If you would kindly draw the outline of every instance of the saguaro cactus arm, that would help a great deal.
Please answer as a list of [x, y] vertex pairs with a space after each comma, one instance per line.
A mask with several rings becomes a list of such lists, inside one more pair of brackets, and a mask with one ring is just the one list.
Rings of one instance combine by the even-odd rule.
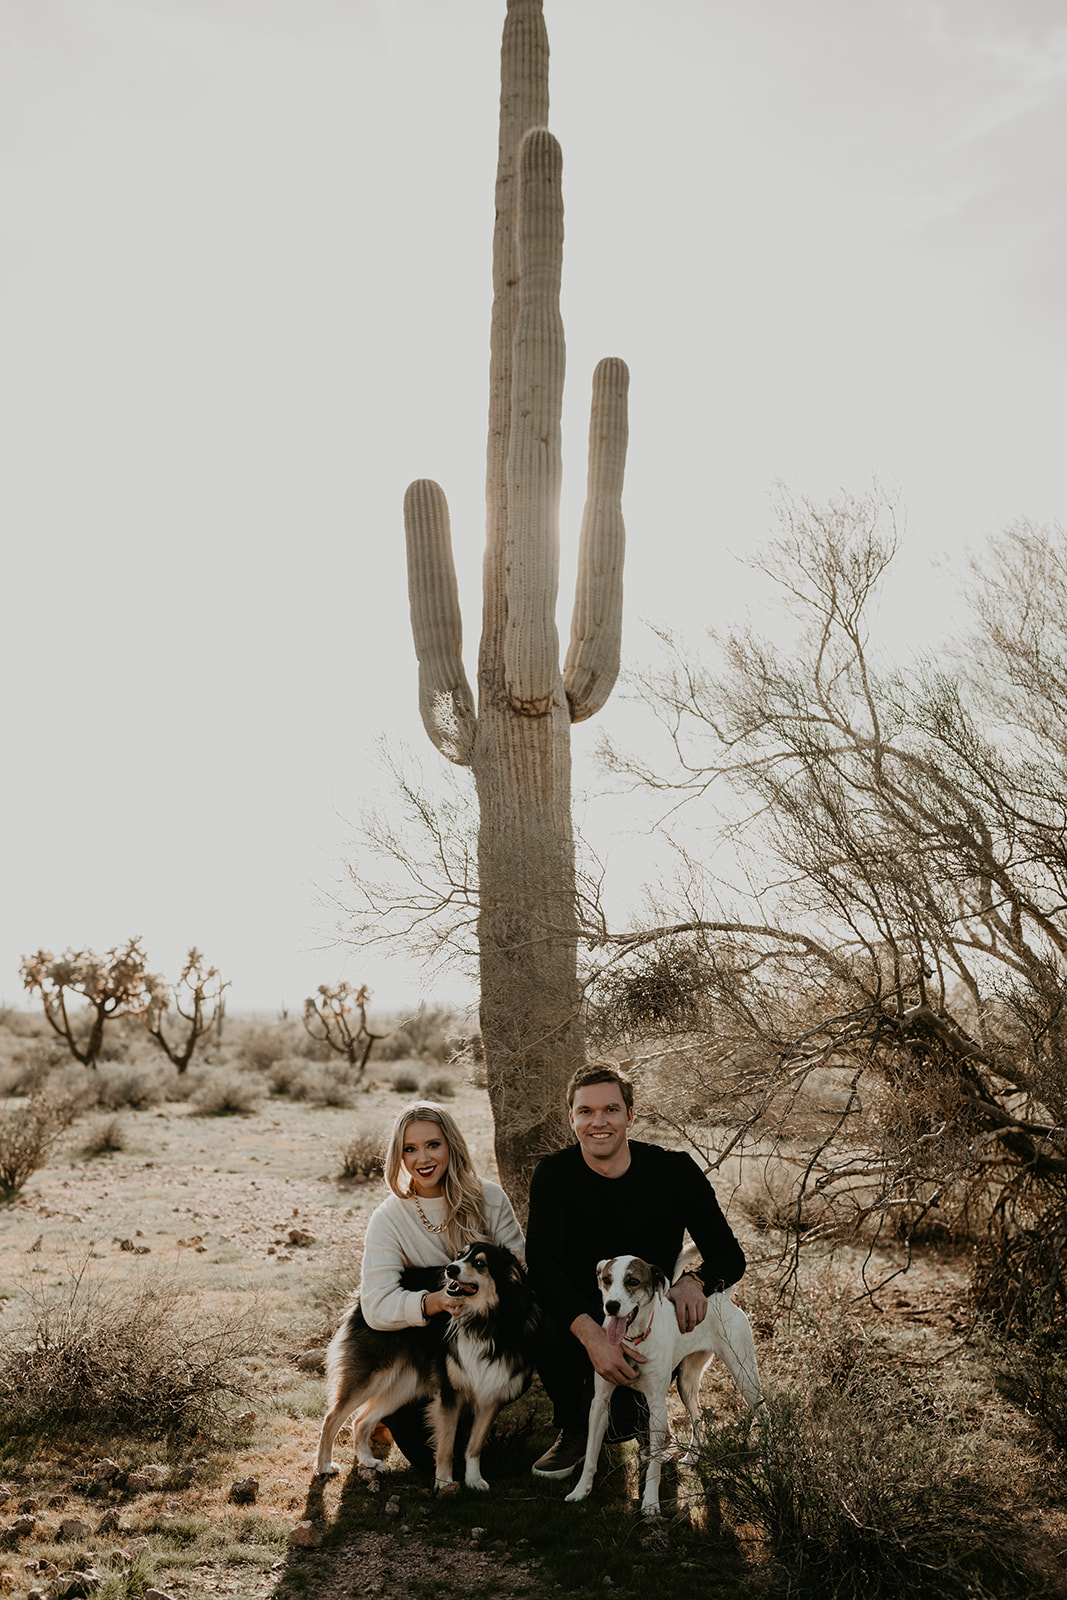
[[404, 509], [411, 623], [419, 669], [419, 708], [425, 728], [433, 743], [452, 763], [470, 765], [476, 725], [474, 702], [462, 663], [462, 622], [452, 550], [448, 508], [445, 495], [437, 483], [426, 479], [413, 482], [405, 493]]
[[563, 243], [562, 154], [558, 141], [544, 128], [534, 128], [523, 137], [519, 163], [519, 307], [514, 338], [509, 441], [506, 470], [508, 502], [505, 575], [507, 607], [504, 641], [505, 686], [510, 705], [523, 715], [545, 715], [559, 683], [559, 645], [555, 619], [559, 557], [559, 505], [562, 471], [561, 426], [566, 341], [559, 306]]
[[576, 589], [570, 641], [562, 678], [574, 723], [592, 716], [606, 702], [618, 674], [621, 646], [625, 530], [621, 502], [628, 435], [628, 368], [619, 358], [604, 358], [594, 371], [589, 441], [588, 488], [580, 535]]

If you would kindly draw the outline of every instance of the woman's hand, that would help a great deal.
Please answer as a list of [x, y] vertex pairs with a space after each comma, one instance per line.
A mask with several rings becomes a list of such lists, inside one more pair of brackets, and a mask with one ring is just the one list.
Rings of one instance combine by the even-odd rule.
[[428, 1318], [439, 1313], [446, 1312], [451, 1315], [456, 1315], [463, 1303], [462, 1298], [449, 1296], [443, 1287], [438, 1290], [429, 1292], [424, 1296], [423, 1305], [425, 1314]]

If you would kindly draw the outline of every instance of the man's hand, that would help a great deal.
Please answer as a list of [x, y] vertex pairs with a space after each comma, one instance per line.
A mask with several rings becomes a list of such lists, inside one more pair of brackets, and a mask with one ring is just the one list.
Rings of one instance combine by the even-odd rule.
[[679, 1330], [683, 1333], [691, 1332], [703, 1319], [707, 1310], [707, 1299], [701, 1284], [694, 1276], [687, 1274], [679, 1278], [671, 1288], [667, 1297], [675, 1306]]
[[590, 1315], [582, 1314], [571, 1325], [571, 1330], [583, 1345], [596, 1372], [616, 1386], [625, 1386], [633, 1381], [646, 1358], [635, 1350], [610, 1342], [604, 1329]]

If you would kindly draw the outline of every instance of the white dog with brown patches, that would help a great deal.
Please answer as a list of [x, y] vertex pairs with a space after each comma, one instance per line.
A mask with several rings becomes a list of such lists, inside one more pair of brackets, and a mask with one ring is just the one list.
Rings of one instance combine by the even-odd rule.
[[[600, 1262], [597, 1269], [605, 1313], [604, 1328], [612, 1344], [639, 1350], [644, 1359], [631, 1384], [648, 1398], [650, 1451], [641, 1511], [648, 1516], [659, 1514], [659, 1482], [667, 1430], [667, 1398], [673, 1372], [677, 1369], [678, 1389], [693, 1426], [690, 1446], [680, 1465], [693, 1465], [704, 1437], [698, 1397], [702, 1375], [715, 1354], [725, 1363], [749, 1408], [754, 1411], [764, 1403], [757, 1367], [751, 1326], [745, 1313], [731, 1301], [728, 1291], [709, 1295], [704, 1319], [687, 1333], [680, 1332], [673, 1304], [667, 1298], [670, 1285], [665, 1273], [636, 1256], [619, 1256]], [[613, 1383], [596, 1373], [583, 1471], [578, 1483], [566, 1499], [570, 1502], [585, 1499], [591, 1491], [609, 1417]]]

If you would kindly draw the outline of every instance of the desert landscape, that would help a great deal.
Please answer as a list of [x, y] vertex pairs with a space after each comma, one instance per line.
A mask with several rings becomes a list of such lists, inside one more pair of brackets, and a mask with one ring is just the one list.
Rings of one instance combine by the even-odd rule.
[[[492, 1493], [437, 1496], [395, 1453], [379, 1483], [363, 1481], [342, 1438], [340, 1478], [321, 1484], [310, 1473], [323, 1405], [322, 1350], [359, 1278], [361, 1238], [382, 1192], [373, 1159], [399, 1106], [419, 1093], [446, 1101], [467, 1132], [480, 1171], [493, 1174], [492, 1119], [477, 1065], [430, 1058], [370, 1062], [357, 1083], [292, 1021], [233, 1021], [183, 1078], [131, 1030], [119, 1030], [96, 1071], [67, 1065], [32, 1013], [7, 1013], [1, 1034], [5, 1129], [35, 1097], [80, 1096], [79, 1108], [48, 1157], [0, 1210], [0, 1495], [0, 1591], [17, 1597], [215, 1593], [247, 1597], [592, 1592], [646, 1593], [668, 1579], [678, 1594], [808, 1593], [831, 1536], [808, 1506], [807, 1566], [762, 1519], [743, 1410], [724, 1370], [712, 1365], [703, 1388], [711, 1430], [706, 1461], [696, 1473], [664, 1470], [665, 1517], [653, 1527], [637, 1514], [635, 1446], [611, 1448], [588, 1506], [563, 1507], [560, 1486], [531, 1479], [528, 1465], [552, 1434], [538, 1386], [499, 1418], [485, 1462]], [[977, 1333], [967, 1299], [966, 1263], [931, 1251], [874, 1295], [861, 1295], [866, 1251], [812, 1248], [788, 1303], [777, 1294], [782, 1242], [768, 1231], [741, 1164], [724, 1170], [715, 1184], [751, 1262], [737, 1296], [749, 1312], [799, 1515], [804, 1473], [847, 1473], [853, 1497], [866, 1492], [855, 1452], [867, 1452], [866, 1474], [908, 1480], [933, 1526], [946, 1519], [958, 1532], [941, 1553], [952, 1581], [914, 1592], [991, 1594], [1062, 1593], [1067, 1524], [1061, 1438], [1012, 1391], [1007, 1364]], [[803, 1461], [803, 1425], [822, 1405], [827, 1461]], [[902, 1523], [873, 1532], [874, 1547], [915, 1537]], [[663, 1129], [645, 1118], [637, 1135], [663, 1139]], [[868, 1590], [885, 1592], [890, 1562]]]

